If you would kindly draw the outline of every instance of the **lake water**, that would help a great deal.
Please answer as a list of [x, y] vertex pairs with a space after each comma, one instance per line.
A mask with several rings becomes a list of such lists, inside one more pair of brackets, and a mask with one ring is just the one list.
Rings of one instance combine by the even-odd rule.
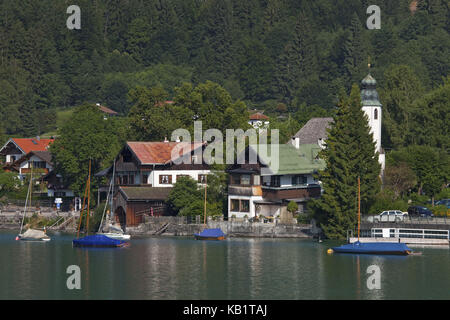
[[[65, 234], [52, 235], [52, 241], [45, 243], [15, 241], [16, 232], [0, 230], [0, 299], [209, 299], [425, 299], [450, 299], [450, 250], [446, 248], [416, 248], [423, 256], [366, 256], [327, 254], [326, 250], [337, 243], [318, 243], [312, 240], [231, 238], [224, 241], [197, 241], [191, 238], [171, 237], [133, 238], [129, 247], [116, 249], [87, 249], [71, 247], [73, 236]], [[69, 265], [78, 265], [81, 270], [81, 290], [69, 290], [65, 283], [70, 275], [65, 272]], [[366, 269], [371, 265], [377, 265], [380, 269], [380, 289], [368, 290]]]

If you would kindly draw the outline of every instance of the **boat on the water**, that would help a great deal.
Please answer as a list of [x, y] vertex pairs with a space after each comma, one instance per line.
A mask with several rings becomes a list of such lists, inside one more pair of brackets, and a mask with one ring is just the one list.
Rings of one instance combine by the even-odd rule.
[[[115, 161], [114, 159], [113, 170], [112, 179], [111, 179], [107, 197], [105, 206], [103, 212], [102, 217], [97, 234], [98, 235], [103, 235], [113, 239], [124, 240], [129, 240], [132, 236], [128, 234], [125, 234], [120, 225], [110, 221], [112, 216], [109, 211], [106, 211], [107, 205], [110, 199], [110, 207], [112, 211], [113, 205], [113, 194], [114, 190], [115, 170]], [[106, 212], [106, 217], [104, 216]]]
[[226, 234], [222, 232], [223, 231], [219, 228], [214, 228], [216, 229], [206, 229], [199, 233], [194, 234], [196, 240], [223, 240], [226, 238]]
[[406, 244], [402, 243], [388, 243], [378, 242], [362, 243], [358, 241], [353, 243], [331, 248], [331, 253], [336, 252], [334, 253], [367, 254], [392, 255], [408, 255], [412, 253], [412, 251]]
[[104, 235], [101, 235], [97, 234], [95, 235], [85, 236], [85, 237], [78, 239], [74, 239], [73, 242], [73, 246], [76, 247], [122, 247], [127, 245], [129, 244], [125, 241], [117, 239], [113, 239]]
[[46, 242], [52, 239], [46, 234], [46, 230], [44, 226], [44, 231], [30, 228], [30, 227], [24, 232], [22, 233], [23, 228], [26, 215], [27, 207], [28, 203], [31, 203], [32, 193], [33, 171], [33, 167], [30, 162], [30, 180], [27, 192], [26, 201], [25, 200], [24, 210], [19, 233], [16, 237], [15, 240], [29, 241]]
[[[77, 234], [77, 238], [72, 241], [74, 247], [122, 247], [127, 245], [128, 243], [123, 240], [119, 239], [114, 239], [104, 234], [88, 235], [89, 229], [90, 203], [90, 187], [91, 165], [91, 161], [89, 161], [89, 172], [88, 179], [86, 185], [82, 209], [80, 214], [79, 223]], [[79, 238], [80, 231], [83, 217], [84, 207], [86, 198], [87, 196], [87, 203], [86, 224], [85, 229], [87, 235], [81, 238]]]
[[207, 176], [205, 176], [205, 185], [204, 206], [204, 222], [205, 228], [202, 232], [198, 233], [195, 233], [194, 236], [196, 240], [223, 240], [226, 238], [226, 234], [222, 232], [223, 231], [219, 228], [215, 228], [211, 229], [206, 228], [206, 206], [207, 200], [206, 202], [207, 192]]
[[360, 231], [360, 179], [358, 176], [358, 241], [353, 243], [347, 244], [337, 247], [333, 247], [327, 250], [328, 253], [339, 253], [362, 254], [389, 255], [409, 255], [413, 252], [406, 244], [397, 242], [363, 242], [363, 243], [359, 241]]
[[131, 237], [131, 235], [118, 232], [100, 232], [96, 234], [99, 235], [103, 235], [113, 239], [124, 240], [129, 240]]
[[20, 234], [17, 236], [18, 240], [29, 241], [50, 241], [51, 239], [44, 231], [33, 229], [29, 229], [22, 234]]

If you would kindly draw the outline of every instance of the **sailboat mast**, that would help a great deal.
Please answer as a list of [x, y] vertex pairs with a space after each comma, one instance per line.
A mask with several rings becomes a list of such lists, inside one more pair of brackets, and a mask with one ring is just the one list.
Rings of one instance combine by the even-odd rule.
[[22, 232], [24, 221], [26, 215], [26, 211], [28, 203], [28, 200], [30, 195], [30, 191], [32, 184], [32, 175], [30, 175], [30, 180], [27, 192], [27, 194], [24, 208], [24, 212], [22, 221], [19, 233], [19, 236]]
[[206, 199], [207, 195], [207, 175], [205, 175], [205, 193], [204, 208], [204, 224], [206, 227], [206, 211], [207, 197]]
[[33, 170], [32, 172], [33, 166], [31, 160], [30, 162], [30, 166], [31, 170], [30, 177], [30, 187], [29, 191], [30, 193], [30, 206], [32, 206], [32, 192], [33, 186], [32, 182]]
[[87, 213], [87, 221], [86, 228], [87, 236], [89, 233], [89, 226], [90, 208], [90, 190], [91, 172], [91, 160], [89, 160], [89, 169], [88, 182], [88, 186], [89, 186], [87, 191], [88, 193]]
[[358, 241], [359, 243], [360, 233], [360, 178], [358, 175]]
[[84, 209], [85, 205], [85, 202], [87, 194], [88, 187], [88, 183], [86, 182], [85, 192], [84, 193], [83, 202], [79, 217], [79, 224], [77, 234], [77, 239], [79, 238], [79, 234], [81, 226], [83, 214]]

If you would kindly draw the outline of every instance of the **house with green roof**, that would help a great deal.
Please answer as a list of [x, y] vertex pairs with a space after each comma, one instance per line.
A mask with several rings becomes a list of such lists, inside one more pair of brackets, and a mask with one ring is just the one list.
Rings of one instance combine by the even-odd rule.
[[276, 145], [249, 145], [245, 151], [245, 163], [235, 165], [228, 171], [230, 178], [228, 190], [228, 217], [254, 217], [259, 215], [276, 217], [280, 215], [290, 201], [297, 202], [300, 211], [304, 211], [306, 202], [310, 199], [320, 197], [321, 189], [319, 182], [314, 178], [314, 174], [325, 168], [325, 161], [317, 156], [322, 148], [316, 144], [305, 144], [294, 146], [290, 144], [278, 144]]

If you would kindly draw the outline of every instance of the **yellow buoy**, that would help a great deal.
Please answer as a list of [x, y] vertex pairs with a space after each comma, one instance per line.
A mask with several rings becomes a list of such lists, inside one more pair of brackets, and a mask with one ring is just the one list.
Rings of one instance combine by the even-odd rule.
[[328, 255], [329, 254], [332, 254], [333, 252], [333, 250], [331, 248], [327, 250]]

